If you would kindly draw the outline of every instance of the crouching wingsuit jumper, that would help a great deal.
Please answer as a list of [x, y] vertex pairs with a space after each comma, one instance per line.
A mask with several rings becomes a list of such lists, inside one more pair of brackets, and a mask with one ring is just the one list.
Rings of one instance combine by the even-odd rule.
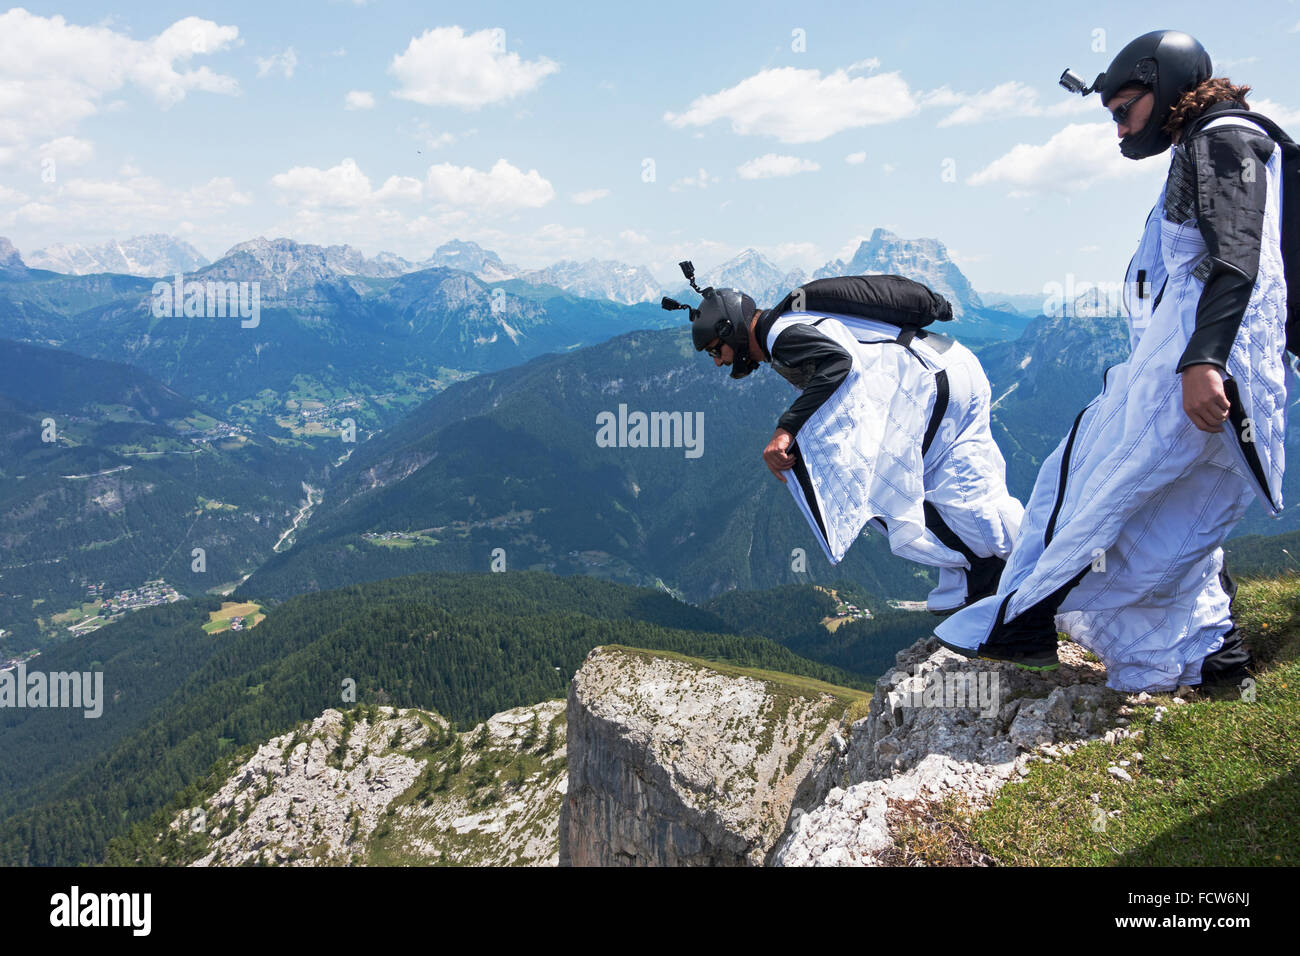
[[[939, 581], [926, 604], [934, 613], [947, 614], [995, 590], [1024, 509], [1005, 489], [1005, 462], [989, 431], [990, 386], [974, 354], [953, 339], [924, 329], [931, 321], [951, 318], [951, 304], [924, 286], [895, 275], [823, 278], [796, 289], [775, 308], [759, 312], [749, 296], [731, 289], [703, 289], [700, 309], [691, 309], [694, 343], [740, 379], [767, 361], [802, 394], [782, 416], [763, 458], [790, 490], [832, 565], [838, 563], [869, 521], [886, 533], [893, 554], [939, 569]], [[687, 308], [667, 299], [664, 308]], [[694, 288], [693, 269], [682, 265]]]
[[[1281, 241], [1281, 152], [1257, 124], [1238, 117], [1213, 117], [1233, 103], [1199, 108], [1173, 153], [1168, 179], [1148, 218], [1124, 286], [1132, 349], [1130, 359], [1106, 372], [1101, 394], [1079, 414], [1069, 433], [1042, 466], [998, 592], [957, 614], [935, 629], [942, 643], [963, 653], [1045, 667], [1055, 662], [1057, 628], [1103, 659], [1112, 689], [1158, 691], [1220, 678], [1240, 679], [1249, 660], [1232, 623], [1232, 580], [1224, 573], [1222, 541], [1256, 498], [1271, 515], [1280, 509], [1289, 371], [1284, 360], [1287, 304]], [[1195, 39], [1164, 31], [1141, 38], [1124, 49], [1097, 83], [1106, 107], [1154, 99], [1149, 123], [1117, 117], [1125, 155], [1135, 159], [1169, 149], [1172, 134], [1160, 135], [1174, 103], [1210, 82], [1210, 60]], [[1196, 366], [1215, 370], [1208, 394], [1219, 394], [1219, 401], [1198, 404], [1187, 383]]]

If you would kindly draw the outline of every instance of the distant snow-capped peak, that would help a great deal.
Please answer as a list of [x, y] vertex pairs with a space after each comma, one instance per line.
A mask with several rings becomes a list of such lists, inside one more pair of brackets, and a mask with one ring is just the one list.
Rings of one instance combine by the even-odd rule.
[[125, 240], [110, 240], [98, 245], [87, 245], [79, 243], [57, 243], [26, 256], [29, 267], [70, 274], [114, 273], [149, 277], [164, 276], [193, 271], [208, 264], [208, 259], [186, 241], [164, 234], [139, 235]]

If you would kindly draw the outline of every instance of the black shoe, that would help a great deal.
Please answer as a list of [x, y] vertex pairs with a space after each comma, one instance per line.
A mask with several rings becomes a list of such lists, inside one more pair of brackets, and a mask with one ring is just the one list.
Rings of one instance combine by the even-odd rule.
[[936, 634], [933, 634], [935, 638], [941, 646], [951, 651], [964, 657], [972, 659], [978, 657], [978, 649], [972, 649], [950, 644]]
[[981, 645], [977, 652], [979, 659], [1011, 663], [1022, 669], [1032, 671], [1048, 671], [1056, 669], [1059, 665], [1056, 640], [1054, 635], [1050, 647], [1044, 645], [1040, 647], [1006, 646], [986, 643]]
[[978, 659], [1011, 663], [1023, 669], [1033, 671], [1046, 671], [1058, 668], [1057, 643], [1054, 636], [1049, 648], [1045, 642], [1040, 646], [1020, 644], [1014, 646], [984, 643], [975, 649], [966, 648], [951, 644], [935, 635], [937, 641], [945, 648], [969, 659]]
[[1255, 664], [1252, 653], [1244, 644], [1238, 629], [1234, 626], [1225, 634], [1223, 646], [1203, 659], [1201, 667], [1202, 686], [1237, 684], [1242, 680], [1251, 677]]

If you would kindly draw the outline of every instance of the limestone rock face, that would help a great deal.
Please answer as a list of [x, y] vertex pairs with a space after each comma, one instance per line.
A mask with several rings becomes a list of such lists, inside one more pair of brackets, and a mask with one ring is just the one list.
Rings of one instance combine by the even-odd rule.
[[109, 273], [151, 277], [170, 277], [177, 273], [189, 273], [208, 264], [208, 259], [188, 242], [166, 234], [139, 235], [125, 240], [111, 240], [99, 245], [89, 246], [78, 243], [58, 243], [32, 253], [29, 257], [32, 268], [79, 275]]
[[784, 831], [792, 809], [814, 805], [829, 787], [838, 752], [831, 739], [848, 704], [843, 698], [802, 687], [730, 674], [698, 662], [653, 653], [613, 648], [595, 648], [575, 676], [568, 699], [569, 787], [560, 822], [560, 865], [763, 865]]
[[560, 808], [566, 788], [563, 701], [549, 701], [502, 712], [464, 733], [454, 734], [441, 716], [430, 711], [379, 707], [355, 719], [334, 709], [259, 747], [208, 798], [176, 815], [169, 828], [192, 846], [168, 860], [199, 865], [243, 865], [258, 862], [274, 865], [556, 865]]
[[1046, 674], [1028, 673], [1008, 664], [966, 659], [944, 649], [932, 637], [898, 653], [894, 670], [879, 681], [867, 715], [851, 727], [844, 785], [830, 790], [822, 804], [807, 814], [796, 814], [787, 837], [777, 849], [773, 862], [779, 865], [875, 865], [894, 842], [887, 815], [895, 804], [960, 795], [972, 806], [981, 806], [1031, 761], [1102, 735], [1124, 697], [1103, 687], [1101, 668], [1086, 663], [1078, 647], [1061, 645], [1062, 667]]
[[[419, 746], [428, 736], [428, 728], [412, 713], [387, 715], [373, 726], [365, 720], [343, 735], [343, 714], [330, 708], [302, 731], [277, 737], [264, 744], [203, 807], [187, 811], [174, 825], [211, 827], [215, 838], [209, 853], [196, 862], [200, 865], [237, 865], [259, 859], [273, 863], [298, 862], [310, 863], [347, 858], [354, 818], [359, 836], [374, 831], [390, 802], [415, 783], [423, 765], [399, 752], [377, 753], [371, 751], [386, 747], [389, 737], [400, 727], [408, 750]], [[221, 834], [214, 824], [232, 811], [244, 819], [230, 833]], [[337, 751], [341, 757], [332, 764], [329, 757]]]
[[899, 274], [920, 282], [947, 298], [953, 306], [954, 316], [959, 318], [965, 314], [982, 308], [982, 302], [968, 280], [952, 260], [944, 244], [935, 239], [905, 239], [884, 229], [876, 228], [868, 240], [861, 243], [849, 262], [834, 260], [815, 273], [815, 278], [840, 275]]

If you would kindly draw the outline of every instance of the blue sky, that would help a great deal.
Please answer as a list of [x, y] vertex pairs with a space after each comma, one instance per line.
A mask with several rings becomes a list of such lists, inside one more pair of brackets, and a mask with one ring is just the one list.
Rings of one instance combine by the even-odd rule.
[[675, 261], [689, 256], [703, 269], [752, 246], [783, 266], [811, 268], [849, 252], [876, 227], [942, 240], [980, 291], [1040, 292], [1045, 282], [1118, 280], [1167, 167], [1165, 160], [1123, 161], [1099, 103], [1069, 96], [1054, 81], [1066, 65], [1091, 80], [1127, 40], [1149, 29], [1172, 26], [1195, 34], [1209, 47], [1219, 73], [1252, 85], [1276, 118], [1300, 134], [1300, 92], [1295, 92], [1300, 10], [1291, 2], [1254, 3], [1237, 19], [1212, 3], [1070, 4], [1045, 12], [1041, 4], [836, 3], [448, 4], [322, 2], [153, 4], [135, 10], [93, 3], [36, 3], [0, 14], [0, 231], [25, 252], [57, 242], [96, 242], [148, 232], [180, 234], [211, 258], [257, 234], [386, 250], [418, 260], [449, 238], [475, 239], [517, 265], [534, 268], [562, 258], [619, 258], [673, 279]]

